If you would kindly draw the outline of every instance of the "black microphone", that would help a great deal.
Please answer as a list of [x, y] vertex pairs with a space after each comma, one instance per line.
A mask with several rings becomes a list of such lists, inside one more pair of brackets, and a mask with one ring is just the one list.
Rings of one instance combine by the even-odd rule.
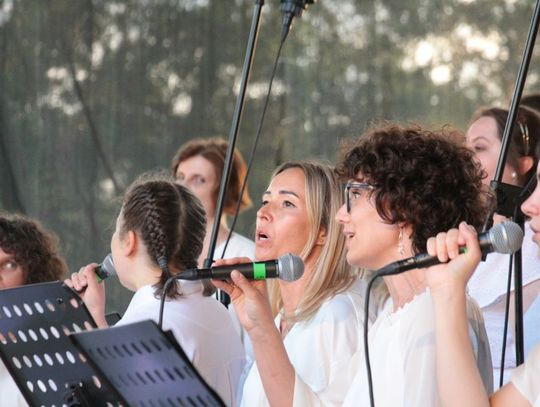
[[100, 282], [107, 278], [111, 276], [115, 276], [117, 274], [114, 265], [111, 252], [104, 259], [101, 264], [98, 265], [94, 270], [99, 283]]
[[294, 17], [301, 17], [302, 13], [306, 9], [308, 4], [313, 4], [315, 0], [281, 0], [280, 8], [283, 14], [283, 20], [282, 41], [285, 39], [289, 31]]
[[[496, 225], [489, 230], [478, 235], [478, 239], [483, 255], [493, 252], [506, 254], [510, 254], [520, 249], [523, 239], [523, 231], [519, 225], [513, 222], [506, 221]], [[425, 253], [422, 253], [415, 256], [389, 264], [383, 267], [376, 272], [376, 276], [386, 276], [398, 274], [412, 269], [421, 268], [426, 268], [441, 263], [438, 258]], [[467, 248], [460, 248], [460, 252], [464, 253]]]
[[290, 253], [288, 253], [275, 260], [271, 260], [260, 262], [246, 263], [242, 264], [218, 266], [210, 268], [196, 269], [189, 269], [179, 273], [176, 277], [177, 279], [186, 280], [215, 279], [221, 280], [230, 278], [230, 275], [233, 270], [237, 270], [247, 278], [255, 280], [274, 278], [279, 278], [285, 281], [296, 281], [303, 275], [304, 269], [304, 264], [301, 258]]

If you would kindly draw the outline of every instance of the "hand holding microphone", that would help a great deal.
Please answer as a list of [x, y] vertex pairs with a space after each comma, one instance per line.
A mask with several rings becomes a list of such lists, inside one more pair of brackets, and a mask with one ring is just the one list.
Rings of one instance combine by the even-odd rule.
[[[258, 263], [252, 263], [248, 258], [240, 259], [217, 260], [213, 266], [217, 278], [231, 278], [231, 282], [216, 280], [211, 281], [218, 288], [224, 291], [230, 296], [237, 315], [241, 323], [252, 339], [259, 335], [263, 337], [275, 329], [274, 320], [270, 306], [266, 284], [264, 280], [249, 281], [246, 276], [250, 276]], [[286, 281], [293, 281], [299, 279], [303, 273], [303, 263], [300, 258], [291, 254], [287, 254], [276, 260], [262, 262], [271, 270], [267, 270], [267, 278], [279, 278]], [[240, 260], [246, 264], [239, 265]]]

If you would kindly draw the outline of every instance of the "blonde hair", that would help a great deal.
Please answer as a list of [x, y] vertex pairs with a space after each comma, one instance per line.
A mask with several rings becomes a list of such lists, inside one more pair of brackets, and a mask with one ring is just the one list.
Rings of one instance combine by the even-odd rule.
[[[306, 205], [310, 227], [309, 236], [300, 256], [305, 261], [316, 245], [319, 232], [323, 228], [326, 232], [326, 236], [320, 255], [317, 259], [310, 279], [300, 300], [294, 315], [284, 315], [285, 320], [290, 323], [308, 320], [316, 314], [323, 303], [337, 294], [346, 290], [355, 280], [356, 276], [350, 269], [346, 262], [345, 255], [344, 237], [340, 225], [333, 219], [341, 205], [342, 192], [336, 175], [330, 165], [309, 161], [296, 161], [283, 163], [272, 173], [272, 178], [288, 169], [298, 168], [303, 171], [305, 178], [305, 189]], [[273, 281], [269, 284], [270, 302], [275, 316], [282, 307], [283, 303], [277, 282]]]

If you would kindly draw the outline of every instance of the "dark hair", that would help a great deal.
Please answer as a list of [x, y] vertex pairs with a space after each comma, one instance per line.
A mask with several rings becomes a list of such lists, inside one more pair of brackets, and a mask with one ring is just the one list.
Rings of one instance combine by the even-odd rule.
[[449, 128], [433, 131], [426, 130], [416, 125], [404, 127], [394, 124], [382, 124], [367, 131], [352, 148], [348, 150], [336, 169], [341, 179], [350, 179], [358, 176], [375, 187], [374, 194], [375, 207], [381, 218], [390, 223], [404, 222], [412, 227], [412, 246], [415, 253], [425, 251], [427, 239], [441, 232], [457, 226], [462, 220], [480, 228], [486, 215], [486, 200], [482, 193], [482, 171], [470, 150], [463, 146], [461, 134]]
[[[171, 162], [171, 169], [174, 177], [180, 163], [192, 157], [200, 155], [206, 159], [213, 165], [218, 183], [213, 197], [217, 199], [219, 188], [219, 181], [222, 177], [228, 146], [227, 141], [219, 138], [212, 138], [208, 139], [193, 139], [179, 148]], [[241, 191], [242, 185], [246, 176], [246, 164], [240, 152], [235, 148], [233, 155], [233, 162], [226, 191], [223, 212], [229, 215], [234, 215]], [[240, 210], [245, 210], [253, 205], [249, 196], [247, 185], [241, 198]]]
[[[160, 280], [156, 285], [155, 295], [163, 295], [163, 286], [170, 276], [189, 268], [196, 268], [198, 257], [201, 252], [205, 234], [206, 218], [204, 210], [199, 200], [185, 187], [176, 184], [171, 180], [157, 178], [153, 174], [143, 176], [130, 186], [125, 196], [121, 212], [122, 218], [120, 234], [124, 234], [128, 231], [135, 231], [144, 244], [152, 261], [161, 268], [162, 272]], [[178, 294], [176, 280], [169, 287], [165, 295], [170, 298], [176, 298]]]
[[24, 273], [25, 280], [25, 284], [30, 284], [54, 281], [61, 279], [67, 272], [67, 267], [63, 259], [58, 252], [57, 244], [58, 240], [56, 236], [45, 230], [41, 224], [35, 220], [22, 215], [18, 215], [0, 214], [0, 248], [5, 252], [13, 256], [15, 261], [21, 266]]
[[[513, 167], [518, 168], [518, 158], [526, 156], [533, 158], [533, 165], [529, 171], [520, 177], [520, 185], [525, 184], [531, 176], [535, 176], [540, 153], [538, 150], [540, 146], [539, 140], [540, 136], [540, 115], [533, 110], [522, 105], [518, 110], [515, 124], [511, 134], [511, 140], [508, 152], [508, 161]], [[502, 139], [502, 137], [508, 116], [508, 110], [494, 107], [479, 109], [473, 116], [471, 123], [483, 117], [489, 117], [494, 119], [496, 123], [499, 139]]]
[[530, 108], [536, 112], [540, 112], [540, 93], [536, 92], [538, 93], [532, 93], [522, 96], [521, 100], [520, 101], [520, 106], [525, 106], [529, 108]]

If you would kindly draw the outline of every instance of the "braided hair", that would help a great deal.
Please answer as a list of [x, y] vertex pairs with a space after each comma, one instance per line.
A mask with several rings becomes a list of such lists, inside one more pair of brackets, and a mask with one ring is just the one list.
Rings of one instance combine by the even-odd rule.
[[125, 196], [121, 214], [123, 220], [120, 232], [121, 236], [130, 230], [135, 232], [144, 244], [153, 264], [159, 266], [162, 272], [159, 281], [155, 286], [155, 295], [160, 296], [164, 295], [169, 298], [175, 298], [179, 296], [176, 279], [168, 286], [167, 293], [163, 292], [164, 284], [172, 275], [189, 268], [197, 267], [197, 260], [202, 248], [205, 233], [206, 217], [201, 204], [197, 198], [184, 187], [174, 184], [172, 180], [148, 174], [138, 179], [128, 190]]

